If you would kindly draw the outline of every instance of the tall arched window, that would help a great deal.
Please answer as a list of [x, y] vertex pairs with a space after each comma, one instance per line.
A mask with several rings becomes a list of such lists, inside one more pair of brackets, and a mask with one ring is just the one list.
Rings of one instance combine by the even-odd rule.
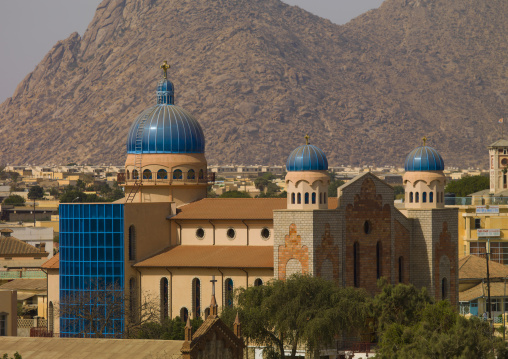
[[157, 175], [157, 179], [167, 179], [167, 171], [163, 169], [159, 169], [161, 170], [158, 170]]
[[354, 280], [354, 287], [358, 287], [360, 286], [360, 282], [359, 278], [360, 272], [359, 261], [360, 263], [359, 243], [355, 241], [353, 248], [353, 262], [354, 260], [353, 266], [354, 266], [353, 270]]
[[295, 193], [292, 193], [291, 196], [291, 203], [294, 204], [295, 204]]
[[204, 179], [204, 173], [203, 169], [200, 169], [199, 172], [199, 179]]
[[429, 192], [429, 203], [433, 203], [434, 198], [434, 194], [431, 190], [431, 192]]
[[201, 294], [200, 281], [198, 278], [194, 278], [192, 282], [192, 311], [195, 319], [201, 316]]
[[403, 258], [401, 255], [398, 260], [399, 274], [399, 279], [398, 277], [399, 283], [403, 283], [404, 279], [402, 278], [404, 278], [403, 274], [404, 270], [404, 263]]
[[49, 303], [48, 312], [48, 330], [51, 332], [55, 331], [54, 330], [54, 309], [53, 302], [50, 301]]
[[419, 192], [416, 192], [415, 195], [415, 203], [419, 203]]
[[228, 307], [233, 307], [233, 298], [234, 300], [233, 293], [233, 282], [231, 278], [229, 278], [225, 280], [225, 305]]
[[130, 173], [128, 169], [126, 172], [126, 179], [130, 179]]
[[428, 193], [424, 192], [422, 194], [422, 202], [425, 203], [427, 202], [427, 194]]
[[134, 321], [136, 317], [136, 283], [135, 278], [130, 278], [129, 283], [129, 314], [132, 322], [133, 321]]
[[188, 309], [184, 307], [182, 307], [180, 311], [180, 318], [184, 323], [187, 322], [188, 317], [189, 313], [188, 314]]
[[132, 179], [139, 179], [138, 171], [134, 169], [132, 172]]
[[152, 172], [150, 170], [146, 169], [143, 172], [143, 179], [152, 179]]
[[443, 300], [447, 299], [448, 295], [447, 280], [447, 278], [445, 277], [443, 278], [442, 279], [441, 288], [442, 296], [441, 294], [441, 299]]
[[312, 204], [316, 204], [316, 193], [314, 193], [316, 192], [312, 193]]
[[182, 179], [182, 171], [179, 169], [178, 169], [173, 172], [173, 179], [180, 180]]
[[305, 204], [309, 204], [309, 194], [307, 191], [305, 194]]
[[263, 285], [263, 283], [262, 279], [258, 278], [254, 281], [254, 286], [259, 286]]
[[409, 195], [409, 202], [412, 203], [413, 203], [413, 192], [410, 192]]
[[168, 318], [169, 312], [169, 304], [168, 291], [169, 293], [168, 279], [166, 278], [162, 278], [160, 282], [160, 306], [161, 320], [164, 320]]
[[128, 234], [129, 238], [129, 249], [128, 247], [129, 260], [135, 260], [136, 258], [136, 254], [135, 256], [136, 250], [136, 238], [135, 229], [134, 225], [130, 225], [132, 226], [129, 226]]
[[377, 272], [376, 278], [379, 279], [381, 278], [382, 274], [382, 244], [379, 240], [376, 245], [376, 274]]
[[196, 179], [195, 178], [195, 171], [192, 169], [190, 169], [187, 173], [187, 179], [192, 180]]
[[301, 193], [298, 193], [297, 196], [297, 204], [301, 204]]

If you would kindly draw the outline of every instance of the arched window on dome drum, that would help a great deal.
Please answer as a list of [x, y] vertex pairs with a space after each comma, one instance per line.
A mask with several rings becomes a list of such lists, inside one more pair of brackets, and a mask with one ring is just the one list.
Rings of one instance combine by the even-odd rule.
[[195, 178], [195, 171], [192, 169], [188, 171], [187, 174], [187, 179], [192, 180], [196, 179]]
[[201, 300], [201, 294], [200, 281], [198, 278], [194, 278], [192, 282], [192, 311], [195, 319], [201, 316], [201, 306], [200, 308]]
[[291, 196], [291, 203], [294, 204], [295, 204], [295, 193], [292, 193]]
[[297, 204], [301, 204], [301, 193], [298, 193], [297, 196]]
[[232, 279], [228, 278], [225, 282], [225, 303], [227, 307], [233, 307], [233, 283]]
[[415, 195], [415, 203], [419, 203], [419, 192], [416, 192]]
[[409, 202], [412, 203], [413, 203], [413, 192], [410, 192], [409, 197]]
[[167, 179], [167, 171], [163, 169], [159, 169], [161, 170], [158, 170], [157, 175], [157, 179]]
[[433, 199], [434, 195], [433, 192], [429, 192], [429, 203], [433, 203], [434, 197]]
[[316, 204], [316, 193], [314, 193], [316, 192], [312, 193], [312, 204]]
[[322, 194], [320, 191], [319, 198], [319, 204], [320, 204], [324, 203], [322, 201]]
[[424, 192], [422, 194], [422, 203], [426, 203], [427, 201], [427, 194], [428, 193]]
[[326, 204], [327, 202], [327, 194], [325, 191], [323, 194], [323, 203]]
[[353, 248], [353, 265], [354, 287], [359, 287], [360, 285], [359, 274], [360, 276], [360, 266], [359, 268], [360, 262], [360, 252], [359, 243], [355, 241]]
[[126, 179], [130, 179], [130, 173], [128, 169], [126, 172]]
[[143, 179], [152, 179], [152, 172], [150, 170], [146, 169], [143, 172]]
[[138, 171], [134, 169], [132, 172], [132, 179], [139, 179]]
[[199, 172], [199, 179], [204, 179], [204, 173], [203, 169], [200, 169]]
[[305, 193], [305, 204], [309, 204], [309, 193]]
[[177, 180], [181, 180], [182, 178], [182, 171], [180, 169], [176, 169], [178, 170], [173, 171], [173, 179]]
[[161, 320], [167, 319], [169, 314], [168, 311], [169, 306], [168, 293], [168, 289], [169, 287], [167, 278], [162, 278], [160, 282], [160, 306]]

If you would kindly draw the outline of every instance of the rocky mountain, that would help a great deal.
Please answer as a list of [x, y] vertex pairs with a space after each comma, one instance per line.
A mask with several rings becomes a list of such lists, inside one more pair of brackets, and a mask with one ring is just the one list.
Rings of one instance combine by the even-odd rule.
[[501, 0], [386, 0], [380, 8], [365, 13], [342, 27], [278, 0], [104, 0], [99, 6], [91, 23], [82, 37], [75, 33], [55, 45], [36, 68], [20, 83], [12, 97], [0, 105], [0, 161], [11, 163], [123, 163], [126, 151], [126, 135], [131, 124], [143, 109], [154, 104], [156, 82], [161, 76], [159, 65], [165, 59], [172, 65], [168, 75], [176, 86], [176, 103], [194, 114], [206, 133], [208, 163], [237, 163], [282, 164], [291, 150], [304, 142], [303, 136], [309, 132], [312, 141], [328, 154], [330, 164], [384, 164], [401, 165], [407, 153], [427, 135], [430, 145], [441, 151], [447, 165], [486, 167], [486, 146], [500, 137], [501, 128], [497, 120], [508, 115], [508, 26], [504, 16], [508, 13], [508, 1]]

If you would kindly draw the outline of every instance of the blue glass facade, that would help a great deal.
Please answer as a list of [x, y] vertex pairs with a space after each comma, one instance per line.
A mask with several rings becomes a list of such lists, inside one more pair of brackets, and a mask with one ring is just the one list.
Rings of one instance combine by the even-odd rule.
[[59, 208], [60, 225], [60, 331], [62, 337], [85, 336], [91, 336], [100, 332], [101, 336], [108, 337], [121, 337], [124, 327], [124, 204], [114, 204], [61, 204]]

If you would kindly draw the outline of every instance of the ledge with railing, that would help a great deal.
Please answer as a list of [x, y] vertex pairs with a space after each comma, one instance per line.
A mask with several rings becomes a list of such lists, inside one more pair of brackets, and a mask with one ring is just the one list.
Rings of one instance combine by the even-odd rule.
[[180, 172], [179, 174], [171, 176], [158, 176], [157, 174], [150, 176], [145, 176], [141, 179], [137, 176], [131, 176], [127, 179], [125, 173], [119, 173], [117, 177], [117, 182], [120, 184], [133, 185], [136, 183], [141, 183], [144, 185], [173, 185], [196, 184], [206, 184], [215, 182], [215, 173], [206, 173], [201, 177], [194, 175], [190, 175], [186, 172]]

